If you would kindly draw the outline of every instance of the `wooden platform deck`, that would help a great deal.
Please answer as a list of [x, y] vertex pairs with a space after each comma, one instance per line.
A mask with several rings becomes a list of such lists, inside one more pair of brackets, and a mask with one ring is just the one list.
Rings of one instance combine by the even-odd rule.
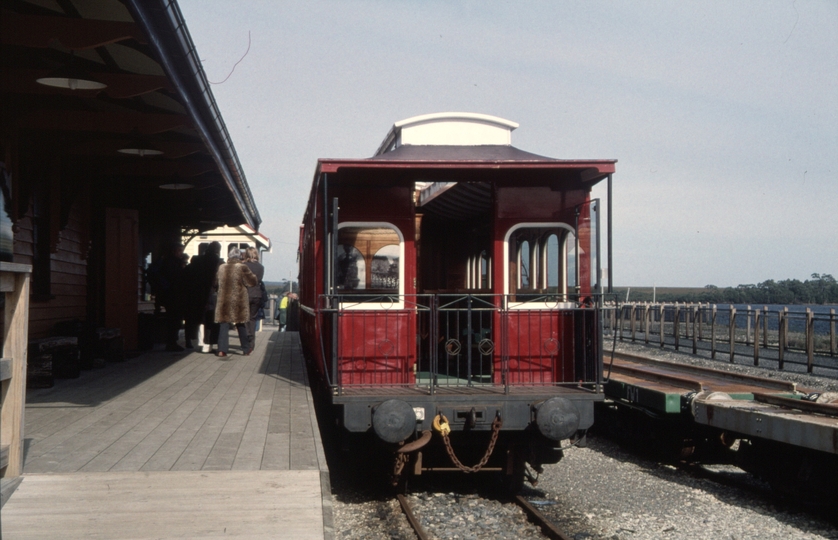
[[246, 538], [331, 538], [331, 503], [328, 472], [297, 334], [262, 331], [258, 335], [255, 351], [249, 357], [234, 353], [223, 359], [209, 354], [151, 352], [119, 364], [109, 364], [103, 369], [83, 372], [78, 380], [59, 380], [54, 388], [28, 391], [25, 422], [25, 461], [23, 481], [1, 510], [2, 538], [179, 538], [223, 536]]

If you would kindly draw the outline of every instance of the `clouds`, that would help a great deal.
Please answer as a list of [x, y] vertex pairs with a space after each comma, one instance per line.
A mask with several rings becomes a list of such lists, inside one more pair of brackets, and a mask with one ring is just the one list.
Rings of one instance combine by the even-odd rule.
[[[368, 157], [394, 121], [424, 113], [457, 110], [488, 113], [520, 122], [512, 143], [533, 153], [564, 158], [619, 158], [614, 179], [615, 283], [629, 285], [657, 284], [662, 285], [725, 285], [838, 272], [838, 216], [838, 10], [832, 1], [716, 2], [419, 2], [345, 1], [299, 3], [267, 1], [238, 3], [179, 0], [210, 80], [221, 80], [245, 50], [250, 30], [252, 49], [227, 82], [213, 87], [263, 218], [262, 229], [278, 246], [266, 261], [268, 279], [287, 277], [295, 266], [296, 237], [317, 157]], [[674, 262], [662, 270], [656, 260], [691, 261], [688, 265]], [[696, 238], [695, 221], [706, 223]]]

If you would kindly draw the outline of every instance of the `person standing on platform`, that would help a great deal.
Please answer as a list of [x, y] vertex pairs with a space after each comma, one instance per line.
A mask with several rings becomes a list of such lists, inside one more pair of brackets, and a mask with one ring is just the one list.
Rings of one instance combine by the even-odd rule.
[[[211, 242], [203, 253], [193, 258], [185, 270], [185, 285], [187, 292], [185, 311], [186, 324], [185, 329], [186, 347], [191, 348], [192, 340], [198, 340], [199, 326], [204, 324], [203, 341], [203, 351], [207, 353], [213, 344], [217, 344], [218, 334], [218, 326], [214, 321], [215, 296], [211, 295], [213, 288], [218, 268], [222, 263], [220, 256], [221, 246], [219, 242]], [[208, 317], [208, 310], [211, 310]]]
[[280, 327], [280, 331], [283, 332], [286, 330], [287, 316], [287, 310], [289, 303], [289, 294], [291, 293], [286, 292], [282, 297], [280, 301], [277, 306], [277, 313], [275, 317]]
[[247, 330], [249, 343], [251, 353], [255, 345], [255, 335], [256, 321], [259, 310], [262, 305], [262, 284], [264, 273], [264, 266], [259, 263], [258, 249], [249, 246], [245, 251], [244, 263], [258, 279], [258, 283], [254, 286], [248, 288], [249, 306], [250, 317], [247, 324]]
[[251, 349], [248, 340], [246, 325], [250, 318], [248, 288], [258, 285], [258, 278], [242, 261], [242, 256], [240, 251], [236, 246], [229, 250], [227, 262], [218, 268], [216, 283], [217, 293], [217, 301], [215, 313], [215, 322], [219, 323], [218, 357], [228, 357], [230, 324], [235, 325], [238, 332], [242, 350], [244, 355], [249, 355]]
[[165, 345], [165, 351], [178, 352], [185, 350], [177, 343], [179, 333], [183, 319], [183, 301], [184, 297], [182, 287], [183, 267], [182, 263], [183, 245], [178, 243], [172, 245], [159, 260], [152, 264], [148, 271], [148, 278], [157, 303], [164, 308], [166, 313], [164, 325]]

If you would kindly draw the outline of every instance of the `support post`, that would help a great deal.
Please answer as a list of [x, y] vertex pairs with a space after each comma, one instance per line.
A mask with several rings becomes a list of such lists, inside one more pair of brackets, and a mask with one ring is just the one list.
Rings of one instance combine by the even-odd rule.
[[836, 314], [834, 308], [830, 310], [830, 352], [831, 356], [836, 356]]
[[659, 329], [660, 347], [664, 349], [665, 343], [665, 334], [664, 330], [665, 324], [665, 308], [664, 304], [660, 304], [659, 309]]
[[754, 366], [759, 366], [759, 353], [760, 341], [759, 337], [760, 329], [760, 315], [761, 313], [759, 309], [754, 310], [754, 337], [753, 344]]
[[629, 308], [630, 325], [631, 341], [633, 344], [636, 339], [636, 304], [632, 303]]
[[806, 308], [806, 342], [807, 364], [807, 373], [813, 373], [814, 346], [814, 314], [810, 308]]
[[768, 348], [768, 307], [763, 305], [763, 312], [762, 316], [763, 324], [762, 334], [763, 340], [763, 348], [767, 350]]
[[698, 323], [698, 318], [699, 312], [697, 306], [693, 305], [692, 308], [692, 321], [693, 327], [692, 334], [692, 353], [697, 355], [697, 343], [698, 335], [696, 331], [696, 326]]
[[748, 310], [745, 314], [745, 345], [751, 345], [751, 306], [748, 306]]
[[716, 324], [717, 310], [717, 306], [715, 303], [712, 307], [711, 320], [711, 359], [715, 359], [716, 355]]
[[782, 370], [784, 366], [784, 353], [786, 348], [787, 334], [787, 306], [781, 310], [778, 311], [778, 369]]
[[730, 363], [734, 363], [735, 347], [735, 325], [736, 309], [731, 303], [730, 307], [729, 318], [729, 349], [730, 357], [729, 359]]
[[674, 347], [677, 352], [679, 349], [680, 327], [680, 305], [676, 303], [674, 308], [673, 327]]
[[[31, 266], [0, 262], [0, 271], [4, 285], [0, 294], [4, 294], [5, 298], [2, 357], [11, 361], [7, 380], [0, 381], [0, 446], [8, 446], [8, 463], [0, 472], [0, 477], [9, 479], [17, 477], [23, 473], [24, 423], [29, 312], [30, 280]], [[10, 291], [6, 285], [12, 285]]]
[[649, 344], [649, 340], [650, 320], [649, 322], [650, 314], [650, 307], [647, 303], [644, 306], [644, 341], [647, 346]]

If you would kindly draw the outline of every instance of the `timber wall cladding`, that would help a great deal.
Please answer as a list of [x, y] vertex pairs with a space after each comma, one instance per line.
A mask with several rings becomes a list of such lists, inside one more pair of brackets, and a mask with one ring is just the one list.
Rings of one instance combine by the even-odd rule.
[[[67, 226], [60, 231], [56, 252], [50, 254], [51, 282], [51, 291], [52, 298], [48, 300], [36, 299], [30, 303], [29, 339], [36, 339], [48, 336], [57, 322], [73, 319], [85, 320], [87, 316], [87, 261], [81, 257], [88, 250], [82, 244], [82, 238], [89, 238], [89, 220], [77, 202], [71, 207]], [[34, 259], [33, 208], [31, 203], [28, 212], [16, 224], [17, 231], [14, 236], [14, 262], [31, 265]]]

